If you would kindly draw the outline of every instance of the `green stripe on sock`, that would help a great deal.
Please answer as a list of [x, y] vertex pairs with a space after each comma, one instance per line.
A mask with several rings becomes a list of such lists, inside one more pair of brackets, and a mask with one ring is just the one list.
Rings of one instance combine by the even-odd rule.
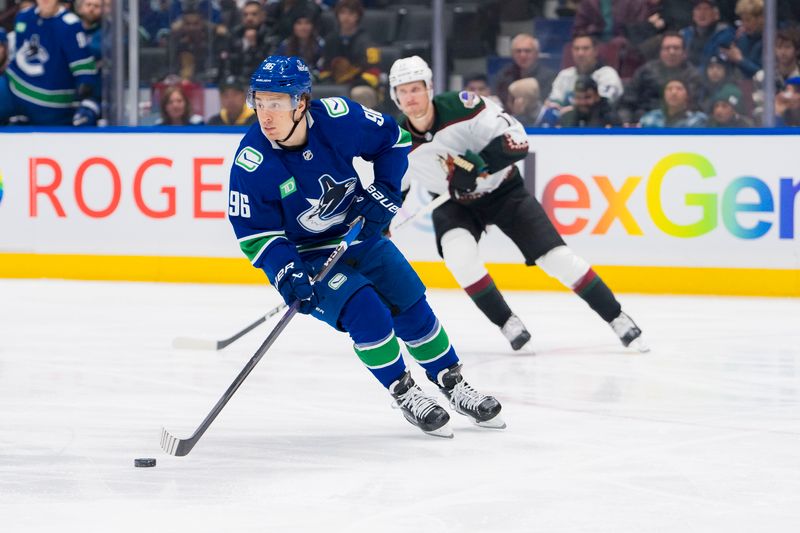
[[578, 294], [581, 297], [583, 297], [602, 280], [601, 279], [598, 275], [591, 281], [590, 281], [588, 285], [581, 290]]
[[354, 345], [354, 350], [363, 363], [369, 368], [377, 368], [385, 366], [396, 360], [399, 355], [400, 349], [399, 342], [393, 333], [390, 338], [385, 342], [377, 346], [365, 348], [360, 348]]
[[417, 346], [412, 346], [407, 343], [408, 351], [418, 362], [425, 362], [431, 360], [445, 353], [450, 348], [450, 342], [444, 328], [440, 327], [438, 333], [433, 338]]

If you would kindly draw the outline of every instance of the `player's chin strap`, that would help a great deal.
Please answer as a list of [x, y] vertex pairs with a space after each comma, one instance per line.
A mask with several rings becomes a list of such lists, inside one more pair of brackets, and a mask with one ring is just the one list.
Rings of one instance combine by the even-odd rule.
[[308, 104], [309, 100], [304, 98], [301, 100], [306, 102], [306, 106], [300, 118], [294, 121], [294, 116], [295, 110], [293, 110], [293, 120], [294, 124], [287, 136], [284, 139], [276, 141], [279, 144], [286, 142], [293, 134], [299, 124], [305, 117], [306, 113], [308, 110]]

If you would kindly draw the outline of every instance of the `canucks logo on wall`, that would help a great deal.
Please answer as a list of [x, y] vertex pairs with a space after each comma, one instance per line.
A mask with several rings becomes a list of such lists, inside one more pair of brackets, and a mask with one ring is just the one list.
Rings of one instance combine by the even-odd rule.
[[333, 177], [328, 174], [324, 174], [318, 179], [322, 192], [319, 199], [306, 199], [312, 206], [297, 217], [299, 224], [308, 231], [316, 233], [324, 232], [331, 227], [344, 221], [347, 213], [340, 208], [347, 205], [352, 201], [352, 194], [355, 189], [357, 178], [353, 177], [340, 182], [335, 181]]

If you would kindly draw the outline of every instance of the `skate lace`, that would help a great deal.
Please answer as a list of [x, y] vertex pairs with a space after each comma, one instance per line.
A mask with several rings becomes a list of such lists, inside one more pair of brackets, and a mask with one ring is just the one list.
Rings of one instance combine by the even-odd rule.
[[425, 395], [421, 388], [415, 385], [405, 393], [397, 397], [397, 406], [408, 408], [415, 417], [422, 420], [432, 410], [438, 406], [435, 400]]
[[455, 407], [457, 405], [465, 409], [472, 411], [475, 411], [487, 396], [480, 393], [473, 388], [464, 380], [463, 380], [456, 384], [451, 393], [451, 401]]

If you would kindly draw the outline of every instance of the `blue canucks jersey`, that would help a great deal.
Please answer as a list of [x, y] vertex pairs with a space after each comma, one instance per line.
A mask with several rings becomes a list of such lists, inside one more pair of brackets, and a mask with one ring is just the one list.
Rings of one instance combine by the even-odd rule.
[[[72, 109], [78, 105], [78, 101], [84, 98], [96, 98], [99, 90], [99, 74], [79, 18], [73, 13], [62, 7], [54, 17], [40, 18], [38, 8], [34, 7], [20, 12], [16, 17], [14, 30], [16, 34], [16, 51], [7, 69], [10, 89], [15, 96], [29, 104], [48, 109]], [[77, 89], [83, 85], [88, 93], [78, 96]]]
[[349, 207], [356, 196], [364, 194], [364, 190], [352, 162], [355, 156], [373, 162], [375, 183], [399, 198], [402, 178], [408, 166], [407, 157], [411, 144], [410, 134], [398, 126], [394, 119], [345, 98], [336, 97], [312, 101], [306, 115], [308, 139], [305, 145], [296, 149], [285, 149], [265, 137], [258, 122], [252, 125], [240, 144], [231, 170], [228, 215], [242, 250], [254, 266], [262, 268], [272, 283], [276, 272], [301, 254], [335, 246], [347, 228], [345, 221]]

